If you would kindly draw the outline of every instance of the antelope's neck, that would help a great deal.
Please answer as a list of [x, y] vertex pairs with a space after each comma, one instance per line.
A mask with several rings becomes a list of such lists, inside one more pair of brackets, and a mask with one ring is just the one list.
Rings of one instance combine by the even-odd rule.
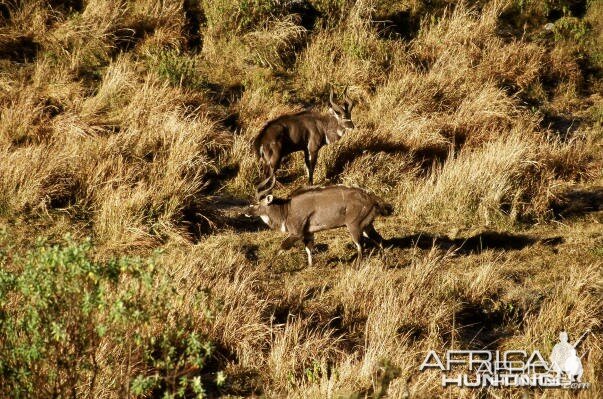
[[268, 207], [268, 211], [266, 215], [261, 215], [261, 217], [266, 224], [272, 229], [281, 229], [282, 224], [286, 221], [287, 216], [288, 202], [283, 204], [273, 204]]
[[324, 120], [325, 128], [324, 130], [325, 134], [326, 143], [329, 144], [333, 142], [337, 141], [341, 138], [342, 134], [341, 135], [339, 124], [336, 118], [332, 115], [327, 115]]

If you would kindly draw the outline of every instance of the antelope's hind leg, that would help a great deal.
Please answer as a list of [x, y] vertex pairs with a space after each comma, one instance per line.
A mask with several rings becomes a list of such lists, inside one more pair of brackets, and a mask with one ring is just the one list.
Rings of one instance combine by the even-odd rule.
[[276, 173], [280, 166], [282, 158], [282, 149], [280, 144], [276, 142], [271, 142], [264, 151], [263, 157], [264, 169], [264, 175], [266, 179], [270, 178], [276, 179]]
[[363, 236], [375, 244], [379, 246], [380, 249], [383, 249], [383, 244], [385, 241], [383, 237], [377, 232], [372, 223], [371, 223], [365, 227], [363, 231]]
[[312, 266], [313, 264], [312, 256], [312, 252], [311, 252], [314, 247], [314, 235], [310, 233], [305, 236], [303, 240], [305, 248], [308, 258], [308, 266]]
[[355, 262], [358, 264], [361, 262], [362, 258], [362, 247], [361, 243], [362, 233], [362, 229], [357, 225], [348, 224], [347, 227], [349, 231], [351, 237], [357, 249], [357, 257]]

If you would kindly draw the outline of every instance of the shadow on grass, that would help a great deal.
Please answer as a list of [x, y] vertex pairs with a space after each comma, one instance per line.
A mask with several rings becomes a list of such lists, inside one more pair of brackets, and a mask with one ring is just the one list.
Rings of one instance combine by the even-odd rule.
[[254, 232], [269, 229], [260, 218], [250, 217], [246, 217], [243, 213], [245, 207], [249, 205], [249, 200], [231, 197], [211, 196], [194, 198], [190, 201], [186, 205], [181, 212], [181, 216], [179, 220], [179, 226], [187, 232], [190, 239], [193, 243], [197, 243], [202, 237], [223, 230], [232, 230], [238, 233], [249, 232]]
[[415, 247], [422, 249], [430, 249], [434, 247], [446, 250], [452, 250], [459, 254], [467, 255], [473, 253], [478, 253], [488, 249], [501, 250], [520, 250], [526, 247], [539, 243], [551, 246], [555, 246], [563, 242], [563, 237], [554, 237], [542, 239], [521, 234], [515, 234], [504, 232], [486, 231], [467, 238], [457, 238], [453, 239], [443, 236], [436, 236], [426, 233], [419, 233], [404, 237], [396, 237], [385, 240], [383, 244], [385, 248], [391, 247], [401, 249], [405, 249]]
[[20, 35], [18, 36], [8, 38], [0, 42], [0, 59], [5, 59], [16, 62], [22, 63], [34, 61], [40, 48], [40, 44], [35, 41], [33, 36], [29, 35]]
[[583, 216], [588, 213], [603, 210], [603, 187], [599, 186], [586, 189], [572, 189], [560, 194], [556, 200], [552, 205], [554, 216], [564, 218], [576, 216]]
[[367, 153], [371, 154], [384, 153], [390, 154], [407, 153], [412, 157], [413, 163], [419, 166], [424, 172], [428, 171], [435, 162], [441, 163], [448, 157], [450, 148], [432, 146], [416, 149], [412, 149], [404, 144], [380, 139], [376, 139], [368, 142], [360, 142], [349, 146], [339, 153], [334, 161], [327, 170], [325, 177], [329, 180], [338, 181], [339, 177], [348, 165], [357, 158]]
[[[261, 381], [261, 377], [257, 371], [250, 368], [242, 367], [236, 367], [229, 373], [229, 377], [226, 381], [224, 385], [219, 386], [216, 381], [217, 372], [224, 369], [230, 364], [239, 364], [239, 359], [234, 348], [230, 347], [219, 341], [212, 341], [213, 346], [212, 355], [199, 374], [205, 393], [204, 397], [213, 398], [223, 397], [224, 395], [247, 396], [254, 396], [262, 393]], [[159, 393], [158, 395], [152, 397], [159, 397]]]
[[508, 309], [487, 309], [482, 304], [470, 303], [466, 303], [455, 314], [455, 319], [456, 323], [455, 330], [456, 339], [461, 347], [465, 349], [488, 349], [493, 350], [498, 348], [500, 341], [513, 335], [514, 331], [508, 324], [509, 319], [513, 319], [513, 313], [509, 313]]
[[[504, 232], [486, 231], [467, 238], [459, 238], [453, 239], [443, 236], [436, 236], [426, 233], [419, 233], [403, 237], [395, 237], [382, 241], [383, 249], [402, 249], [417, 248], [427, 250], [434, 248], [452, 251], [459, 255], [477, 254], [485, 250], [519, 250], [536, 244], [540, 244], [554, 247], [562, 243], [564, 239], [558, 236], [546, 238], [531, 237], [527, 235]], [[345, 246], [349, 252], [341, 256], [329, 256], [325, 261], [327, 265], [346, 263], [354, 263], [357, 257], [353, 243], [349, 243]], [[365, 239], [363, 243], [363, 260], [376, 255], [380, 250], [379, 246]], [[250, 246], [243, 249], [248, 260], [257, 260], [257, 246]], [[314, 256], [328, 252], [329, 244], [317, 243], [313, 251]], [[263, 229], [268, 228], [262, 225]]]
[[238, 233], [263, 231], [269, 229], [263, 221], [258, 217], [247, 217], [244, 213], [246, 207], [250, 205], [250, 201], [246, 199], [226, 197], [215, 197], [214, 200], [213, 206], [220, 211], [221, 215], [219, 228], [224, 228], [231, 229]]
[[404, 10], [382, 15], [378, 15], [376, 19], [378, 20], [377, 26], [379, 27], [378, 34], [381, 38], [394, 40], [399, 39], [407, 40], [408, 41], [416, 38], [419, 30], [421, 17], [418, 15], [408, 10]]
[[259, 259], [258, 250], [259, 252], [259, 245], [253, 244], [244, 244], [241, 248], [242, 251], [246, 259], [253, 262], [257, 262]]

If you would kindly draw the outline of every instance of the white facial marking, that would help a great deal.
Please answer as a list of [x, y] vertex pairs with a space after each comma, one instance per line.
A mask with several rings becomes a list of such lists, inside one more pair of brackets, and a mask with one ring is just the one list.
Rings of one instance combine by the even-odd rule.
[[325, 135], [326, 143], [326, 144], [330, 144], [330, 141], [327, 135]]
[[339, 122], [341, 122], [343, 119], [336, 111], [331, 108], [330, 111], [333, 117], [335, 117], [335, 119]]
[[369, 238], [368, 234], [364, 231], [362, 232], [364, 233], [362, 233], [365, 238]]
[[342, 129], [338, 129], [337, 132], [338, 136], [341, 137], [343, 136], [344, 132], [344, 130]]
[[280, 228], [282, 232], [286, 232], [287, 231], [286, 227], [285, 222], [282, 222], [281, 227], [282, 228]]
[[305, 250], [308, 256], [308, 265], [311, 266], [312, 266], [312, 259], [311, 250], [307, 247], [305, 247]]
[[266, 215], [260, 215], [261, 218], [265, 224], [270, 225], [270, 218]]

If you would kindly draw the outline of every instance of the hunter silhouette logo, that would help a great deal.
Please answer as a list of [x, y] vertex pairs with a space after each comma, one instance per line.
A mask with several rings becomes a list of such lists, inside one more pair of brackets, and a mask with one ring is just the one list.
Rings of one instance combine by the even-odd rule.
[[565, 373], [570, 382], [581, 382], [583, 371], [581, 360], [577, 355], [576, 348], [581, 341], [591, 330], [587, 330], [574, 344], [569, 344], [567, 332], [563, 331], [559, 334], [559, 342], [553, 348], [550, 357], [551, 367], [552, 371], [556, 373], [557, 377], [561, 377], [562, 373]]
[[[573, 343], [568, 342], [568, 333], [562, 330], [559, 335], [559, 341], [553, 346], [548, 363], [537, 349], [530, 353], [524, 350], [491, 351], [485, 350], [448, 350], [442, 360], [434, 350], [428, 352], [419, 368], [420, 372], [427, 368], [438, 368], [442, 373], [442, 386], [454, 385], [462, 387], [519, 387], [526, 386], [573, 389], [586, 389], [591, 385], [587, 382], [582, 382], [583, 368], [581, 358], [577, 351], [578, 346], [591, 331], [589, 329]], [[464, 369], [464, 372], [458, 373], [458, 369]]]

